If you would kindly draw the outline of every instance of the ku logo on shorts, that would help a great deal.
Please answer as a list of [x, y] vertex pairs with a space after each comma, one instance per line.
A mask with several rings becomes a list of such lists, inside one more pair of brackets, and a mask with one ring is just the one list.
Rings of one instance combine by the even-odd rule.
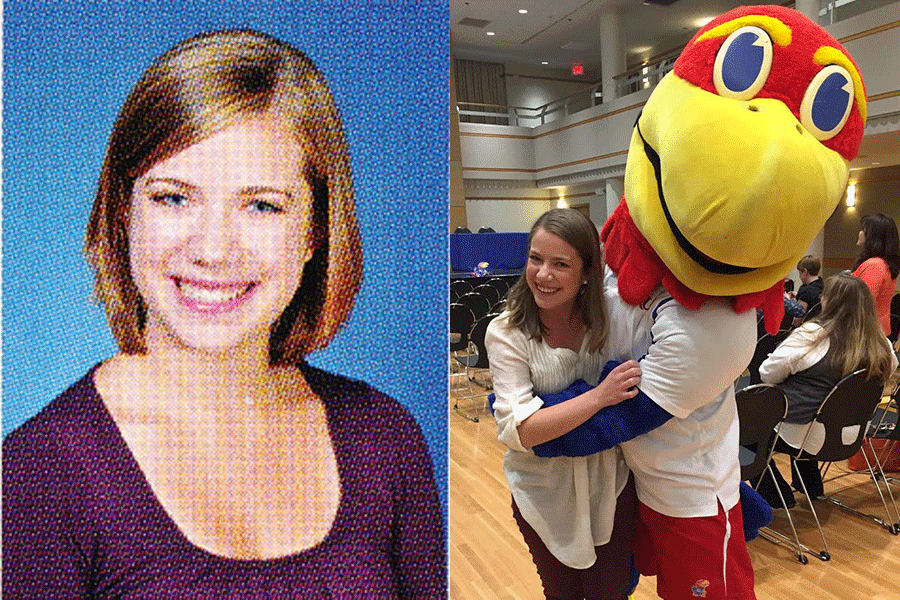
[[693, 596], [698, 597], [706, 597], [706, 589], [711, 583], [707, 580], [700, 579], [692, 587]]

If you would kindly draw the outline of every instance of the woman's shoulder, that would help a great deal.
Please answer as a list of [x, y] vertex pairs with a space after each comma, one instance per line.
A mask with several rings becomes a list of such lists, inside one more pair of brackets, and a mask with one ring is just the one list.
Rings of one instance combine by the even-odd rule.
[[22, 493], [44, 498], [59, 491], [76, 503], [83, 494], [71, 491], [88, 485], [96, 473], [96, 463], [111, 451], [113, 435], [111, 421], [104, 417], [104, 408], [93, 384], [93, 370], [72, 385], [48, 404], [44, 408], [13, 431], [3, 441], [3, 481], [8, 486], [10, 496]]
[[510, 312], [505, 310], [492, 320], [487, 327], [486, 340], [504, 340], [518, 344], [524, 344], [528, 339], [526, 332], [521, 328], [509, 322], [512, 316]]
[[60, 394], [37, 413], [11, 432], [3, 441], [4, 464], [19, 453], [25, 451], [32, 453], [37, 451], [54, 452], [61, 444], [70, 445], [73, 440], [85, 435], [96, 428], [103, 409], [102, 404], [93, 382], [95, 367]]
[[303, 362], [299, 367], [311, 388], [322, 400], [328, 412], [339, 418], [356, 418], [363, 415], [367, 421], [385, 421], [398, 420], [404, 423], [415, 423], [411, 413], [397, 400], [366, 382], [320, 369]]
[[[815, 321], [806, 321], [791, 331], [789, 337], [792, 337], [796, 340], [801, 340], [810, 343], [815, 343], [821, 340], [823, 337], [824, 329], [821, 324]], [[823, 338], [827, 341], [827, 335]]]
[[854, 272], [856, 274], [868, 270], [873, 270], [889, 274], [886, 276], [890, 277], [889, 273], [890, 273], [889, 267], [886, 261], [882, 257], [874, 256], [865, 260], [858, 266]]

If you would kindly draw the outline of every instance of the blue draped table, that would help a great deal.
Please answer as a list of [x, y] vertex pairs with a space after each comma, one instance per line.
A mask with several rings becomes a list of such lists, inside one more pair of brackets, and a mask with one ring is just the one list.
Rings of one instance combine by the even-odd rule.
[[520, 270], [525, 266], [528, 250], [528, 233], [455, 233], [450, 235], [450, 252], [451, 270], [455, 272], [471, 272], [481, 262], [489, 263], [488, 271], [509, 270]]

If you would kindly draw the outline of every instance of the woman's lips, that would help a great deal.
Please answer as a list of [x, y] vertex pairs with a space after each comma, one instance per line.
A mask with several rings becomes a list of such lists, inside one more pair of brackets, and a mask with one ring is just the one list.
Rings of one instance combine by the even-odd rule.
[[256, 286], [255, 282], [210, 282], [184, 279], [173, 277], [178, 301], [189, 309], [206, 314], [215, 314], [232, 310], [243, 304], [251, 295]]

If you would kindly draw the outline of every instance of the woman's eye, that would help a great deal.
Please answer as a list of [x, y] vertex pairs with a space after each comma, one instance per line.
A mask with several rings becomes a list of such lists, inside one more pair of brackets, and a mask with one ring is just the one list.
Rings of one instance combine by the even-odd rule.
[[184, 206], [188, 200], [185, 195], [177, 193], [160, 193], [156, 194], [152, 194], [150, 197], [153, 202], [167, 206], [177, 207]]
[[838, 65], [827, 65], [815, 76], [804, 94], [800, 109], [801, 124], [817, 139], [823, 141], [835, 136], [842, 129], [848, 118], [851, 111], [854, 97], [854, 86], [850, 75], [845, 68]]
[[273, 203], [261, 200], [255, 200], [250, 202], [248, 206], [255, 212], [275, 214], [283, 213], [284, 209]]
[[753, 26], [746, 26], [738, 29], [729, 36], [718, 51], [714, 65], [713, 78], [717, 93], [721, 96], [738, 100], [748, 100], [754, 97], [764, 86], [772, 66], [772, 42], [769, 36], [763, 29]]

